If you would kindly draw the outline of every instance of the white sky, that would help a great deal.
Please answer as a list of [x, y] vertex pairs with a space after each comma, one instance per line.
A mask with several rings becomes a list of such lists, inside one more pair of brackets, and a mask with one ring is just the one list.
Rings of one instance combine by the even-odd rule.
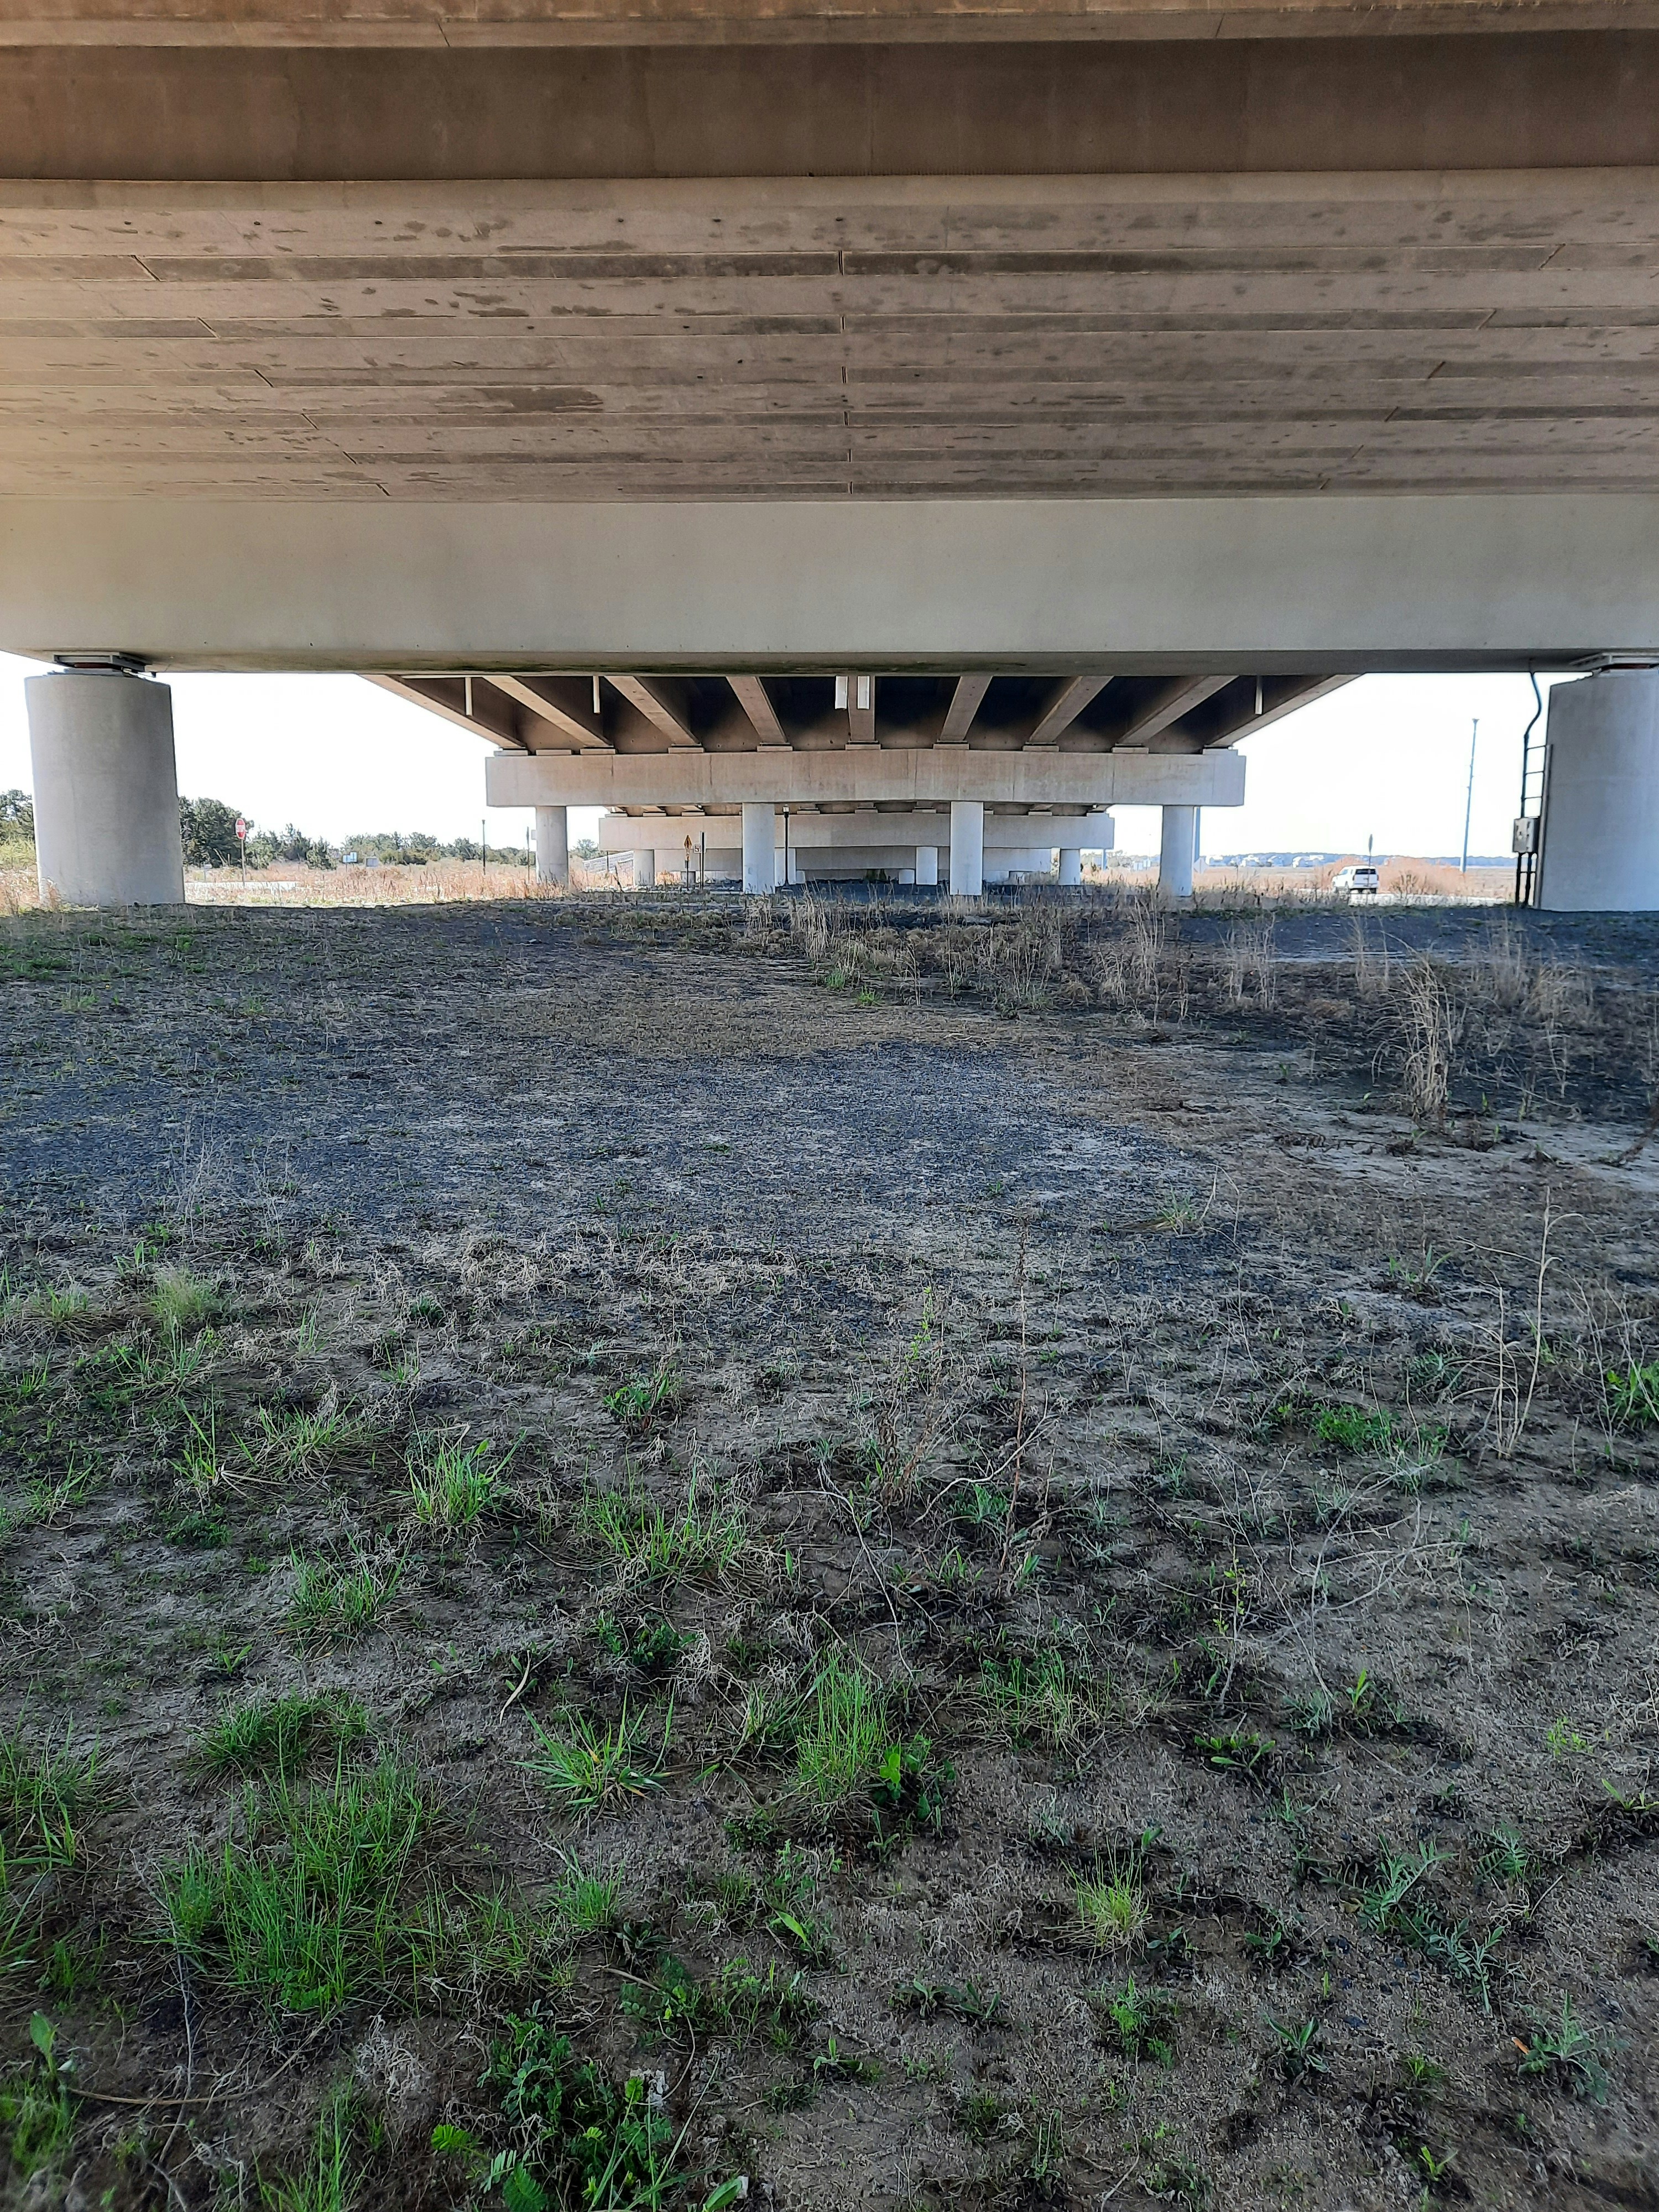
[[[1521, 738], [1533, 706], [1526, 676], [1364, 678], [1243, 742], [1248, 797], [1243, 808], [1206, 811], [1202, 838], [1206, 852], [1297, 849], [1364, 851], [1370, 835], [1378, 853], [1455, 854], [1461, 847], [1472, 717], [1480, 718], [1470, 851], [1505, 854], [1518, 799]], [[336, 842], [357, 832], [423, 830], [445, 840], [477, 836], [484, 816], [483, 763], [492, 747], [356, 677], [183, 675], [172, 678], [180, 790], [191, 796], [215, 796], [242, 810], [260, 828], [279, 829], [289, 822]], [[0, 789], [32, 785], [21, 681], [40, 665], [0, 654]], [[1157, 810], [1116, 809], [1119, 849], [1144, 852], [1158, 848]], [[491, 844], [521, 844], [532, 819], [526, 809], [489, 811]], [[598, 815], [574, 812], [571, 842], [593, 833]]]

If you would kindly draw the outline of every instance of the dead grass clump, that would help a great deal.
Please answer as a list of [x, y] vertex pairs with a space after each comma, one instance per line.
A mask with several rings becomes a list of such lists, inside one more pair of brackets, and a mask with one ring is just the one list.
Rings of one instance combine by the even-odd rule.
[[27, 865], [0, 864], [0, 915], [16, 915], [44, 907], [55, 910], [60, 903], [54, 886], [49, 886], [44, 898], [40, 891], [37, 872], [32, 861]]
[[1413, 963], [1406, 978], [1401, 1011], [1402, 1052], [1401, 1082], [1408, 1108], [1415, 1121], [1433, 1127], [1443, 1123], [1449, 1106], [1455, 1034], [1453, 1002], [1447, 981], [1438, 965], [1425, 957]]
[[1105, 942], [1097, 942], [1090, 946], [1089, 963], [1099, 996], [1108, 1005], [1123, 1007], [1135, 1006], [1156, 1020], [1164, 993], [1166, 952], [1170, 933], [1170, 917], [1153, 892], [1140, 890], [1127, 892], [1121, 902], [1127, 922], [1121, 934]]
[[791, 934], [798, 948], [813, 963], [822, 963], [828, 951], [830, 937], [830, 918], [826, 905], [809, 890], [790, 907], [787, 914]]
[[1224, 990], [1228, 1001], [1235, 1006], [1244, 1002], [1248, 989], [1257, 1005], [1264, 1008], [1273, 1006], [1277, 994], [1277, 975], [1274, 956], [1273, 922], [1269, 921], [1255, 925], [1235, 924], [1227, 933], [1224, 966]]

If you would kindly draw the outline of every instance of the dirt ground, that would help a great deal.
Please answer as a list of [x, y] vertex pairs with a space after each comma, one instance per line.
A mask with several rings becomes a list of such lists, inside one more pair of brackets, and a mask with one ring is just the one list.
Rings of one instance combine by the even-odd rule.
[[778, 2207], [1659, 2205], [1659, 925], [1444, 910], [1166, 915], [1146, 901], [746, 902], [664, 895], [630, 902], [0, 921], [0, 1966], [3, 2201], [29, 2207]]

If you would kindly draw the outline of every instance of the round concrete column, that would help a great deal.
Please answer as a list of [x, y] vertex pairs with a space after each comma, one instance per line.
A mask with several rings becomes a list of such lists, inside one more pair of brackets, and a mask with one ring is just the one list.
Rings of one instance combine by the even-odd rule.
[[743, 866], [742, 887], [746, 893], [770, 893], [777, 888], [777, 854], [775, 805], [770, 803], [744, 803], [741, 809]]
[[653, 848], [635, 848], [633, 854], [633, 868], [634, 887], [636, 890], [655, 887], [656, 881], [656, 854]]
[[984, 807], [981, 802], [952, 801], [951, 806], [950, 890], [954, 896], [977, 896], [982, 894], [984, 881]]
[[939, 879], [939, 851], [936, 846], [919, 846], [915, 848], [915, 882], [919, 886], [937, 886]]
[[1659, 672], [1620, 671], [1558, 685], [1550, 691], [1541, 856], [1538, 874], [1537, 904], [1557, 911], [1659, 911]]
[[560, 887], [568, 887], [569, 882], [568, 811], [565, 806], [536, 806], [535, 812], [536, 879]]
[[43, 894], [51, 887], [69, 905], [182, 905], [185, 897], [179, 814], [170, 691], [167, 685], [136, 676], [101, 672], [60, 672], [27, 679], [25, 689], [30, 726], [38, 868]]
[[1079, 886], [1082, 879], [1082, 852], [1080, 848], [1067, 848], [1061, 847], [1059, 850], [1058, 880], [1060, 885]]
[[1192, 896], [1197, 825], [1197, 809], [1192, 806], [1164, 805], [1162, 809], [1161, 842], [1158, 880], [1159, 890], [1168, 899], [1188, 899]]

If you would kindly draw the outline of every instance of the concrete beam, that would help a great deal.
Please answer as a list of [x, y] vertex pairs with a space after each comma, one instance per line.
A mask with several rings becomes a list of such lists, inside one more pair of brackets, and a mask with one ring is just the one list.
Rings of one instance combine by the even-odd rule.
[[784, 746], [788, 742], [763, 682], [757, 677], [732, 675], [729, 679], [731, 687], [763, 746]]
[[608, 678], [618, 693], [669, 739], [671, 746], [696, 747], [699, 742], [691, 725], [684, 687], [672, 678], [616, 676]]
[[1172, 679], [1144, 701], [1117, 734], [1116, 742], [1121, 746], [1146, 745], [1181, 720], [1184, 715], [1224, 688], [1229, 678], [1224, 676]]
[[500, 755], [486, 763], [487, 798], [491, 805], [644, 808], [834, 804], [949, 805], [957, 801], [1042, 806], [1108, 807], [1115, 805], [1232, 805], [1243, 802], [1244, 761], [1231, 750], [1181, 756], [969, 750], [957, 748], [876, 749], [846, 751], [677, 752], [654, 755]]
[[516, 677], [493, 671], [489, 680], [568, 743], [589, 750], [609, 750], [611, 741], [605, 731], [602, 707], [596, 712], [592, 678], [567, 676]]
[[1025, 739], [1028, 744], [1040, 746], [1055, 742], [1060, 735], [1073, 723], [1083, 710], [1103, 687], [1106, 679], [1097, 677], [1076, 678], [1061, 684]]
[[528, 718], [519, 706], [482, 678], [460, 677], [405, 678], [387, 674], [370, 674], [368, 681], [477, 736], [508, 749], [534, 750], [524, 734]]
[[1659, 649], [1659, 494], [1477, 496], [446, 504], [0, 501], [0, 649], [34, 654], [126, 648], [162, 668], [328, 668], [410, 674], [465, 666], [738, 672], [746, 712], [777, 720], [748, 678], [761, 670], [843, 670], [851, 657], [891, 672], [1222, 673], [1243, 668], [1305, 677], [1369, 671], [1566, 665], [1602, 653], [1644, 655]]
[[1659, 26], [1659, 8], [1650, 0], [1393, 0], [1384, 12], [1371, 0], [1260, 0], [1243, 7], [1227, 0], [840, 0], [831, 13], [820, 0], [542, 0], [540, 6], [514, 0], [382, 0], [372, 9], [343, 0], [157, 0], [143, 13], [118, 13], [118, 0], [21, 0], [0, 26], [0, 46], [276, 46], [428, 48], [744, 44], [866, 43], [874, 37], [916, 43], [939, 41], [1213, 40], [1310, 35], [1322, 37], [1547, 28], [1632, 28]]
[[965, 743], [992, 678], [989, 675], [967, 675], [957, 678], [938, 740], [941, 744]]
[[1340, 689], [1354, 678], [1345, 675], [1295, 678], [1240, 678], [1221, 689], [1186, 716], [1183, 733], [1202, 748], [1230, 745], [1268, 727], [1282, 718]]
[[14, 178], [234, 180], [653, 177], [1482, 169], [1626, 166], [1659, 160], [1659, 33], [1636, 29], [1355, 39], [913, 41], [873, 36], [858, 43], [435, 50], [418, 47], [14, 46], [0, 73], [0, 169]]

